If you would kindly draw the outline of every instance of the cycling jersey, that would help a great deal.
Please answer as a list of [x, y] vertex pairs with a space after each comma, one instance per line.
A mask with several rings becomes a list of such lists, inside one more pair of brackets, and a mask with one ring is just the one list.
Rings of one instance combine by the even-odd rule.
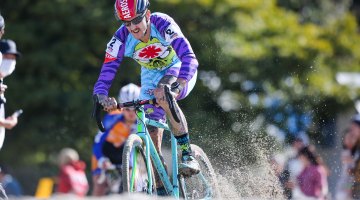
[[117, 112], [111, 113], [105, 116], [103, 122], [104, 126], [106, 130], [105, 132], [99, 132], [95, 137], [93, 146], [92, 165], [92, 174], [98, 174], [102, 171], [98, 166], [98, 162], [100, 158], [105, 157], [109, 158], [111, 162], [116, 165], [121, 165], [122, 161], [122, 153], [124, 144], [126, 140], [130, 134], [136, 131], [136, 123], [134, 123], [134, 126], [130, 128], [125, 124], [125, 120], [123, 114]]
[[[131, 57], [141, 65], [141, 90], [140, 99], [147, 99], [154, 98], [153, 92], [161, 78], [166, 75], [170, 75], [187, 80], [188, 84], [179, 95], [178, 99], [185, 98], [195, 86], [198, 63], [194, 53], [188, 41], [184, 36], [179, 27], [172, 18], [165, 14], [161, 13], [153, 13], [150, 18], [150, 37], [148, 42], [143, 42], [133, 37], [124, 25], [117, 30], [107, 46], [105, 60], [98, 79], [94, 87], [94, 94], [102, 94], [107, 95], [118, 68], [124, 57]], [[153, 116], [147, 116], [153, 119], [157, 120], [165, 116], [162, 108], [151, 106], [146, 106], [147, 115], [155, 112]]]

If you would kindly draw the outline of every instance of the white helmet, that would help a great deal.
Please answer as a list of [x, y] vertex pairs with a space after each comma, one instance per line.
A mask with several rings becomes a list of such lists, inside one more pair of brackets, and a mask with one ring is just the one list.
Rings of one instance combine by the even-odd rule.
[[74, 149], [70, 148], [63, 148], [60, 152], [58, 156], [58, 161], [60, 165], [65, 165], [75, 161], [77, 161], [79, 160], [79, 156], [78, 152]]
[[140, 87], [132, 83], [129, 83], [121, 88], [119, 92], [118, 101], [119, 102], [121, 103], [133, 101], [138, 99], [140, 94]]

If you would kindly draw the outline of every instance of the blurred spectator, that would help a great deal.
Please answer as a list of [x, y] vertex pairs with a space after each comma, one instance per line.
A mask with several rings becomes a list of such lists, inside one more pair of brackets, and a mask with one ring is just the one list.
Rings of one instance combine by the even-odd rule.
[[326, 198], [328, 191], [327, 175], [328, 175], [326, 168], [320, 159], [320, 157], [314, 152], [314, 148], [304, 147], [299, 151], [298, 156], [303, 164], [303, 169], [297, 177], [297, 183], [300, 188], [301, 194], [295, 197], [295, 194], [293, 199], [304, 200], [311, 199], [322, 200]]
[[[7, 88], [7, 86], [3, 84], [2, 78], [0, 78], [0, 126], [0, 150], [2, 146], [5, 136], [5, 128], [11, 128], [16, 125], [17, 121], [16, 117], [5, 118], [4, 104], [6, 100], [5, 101], [4, 93]], [[5, 23], [4, 19], [0, 13], [0, 40], [5, 32]], [[0, 199], [7, 199], [7, 196], [1, 184], [0, 185]], [[2, 66], [3, 60], [2, 49], [0, 52], [0, 67]]]
[[72, 194], [81, 197], [85, 196], [87, 194], [89, 187], [85, 172], [86, 165], [83, 161], [79, 160], [79, 156], [77, 152], [73, 149], [69, 148], [65, 148], [60, 151], [58, 161], [59, 159], [60, 174], [59, 172], [57, 192], [61, 194]]
[[17, 51], [16, 43], [12, 40], [8, 39], [2, 39], [0, 42], [0, 50], [2, 54], [2, 61], [0, 67], [0, 78], [2, 79], [12, 74], [15, 69], [16, 63], [16, 59], [20, 57], [21, 53]]
[[4, 93], [7, 88], [7, 86], [3, 84], [3, 78], [10, 75], [15, 69], [16, 62], [16, 58], [18, 58], [20, 54], [17, 50], [15, 42], [11, 40], [0, 40], [0, 51], [2, 55], [2, 62], [0, 62], [0, 86], [1, 90], [0, 103], [0, 149], [3, 145], [3, 144], [5, 137], [5, 128], [7, 129], [11, 129], [16, 125], [18, 121], [17, 117], [19, 116], [15, 114], [15, 113], [10, 116], [6, 118], [5, 117], [5, 113], [4, 104], [6, 101], [5, 96], [4, 98]]
[[22, 189], [19, 183], [9, 172], [6, 166], [2, 165], [0, 170], [0, 181], [3, 186], [8, 197], [20, 197], [22, 194]]
[[[0, 39], [1, 39], [5, 31], [5, 23], [4, 19], [1, 14], [0, 12]], [[1, 64], [1, 59], [0, 62]]]
[[296, 177], [299, 175], [303, 168], [302, 162], [298, 159], [297, 155], [300, 149], [302, 149], [305, 145], [303, 137], [295, 137], [290, 140], [290, 145], [291, 143], [290, 149], [287, 150], [287, 159], [284, 170], [281, 176], [284, 180], [283, 179], [284, 183], [283, 182], [284, 188], [284, 194], [287, 199], [292, 199], [293, 197], [293, 192], [296, 191], [300, 190], [297, 184], [296, 183]]
[[353, 178], [351, 174], [351, 169], [354, 168], [354, 160], [352, 154], [355, 150], [356, 144], [358, 137], [348, 130], [346, 130], [343, 140], [343, 149], [341, 155], [341, 160], [342, 164], [341, 173], [336, 186], [335, 197], [336, 200], [348, 200], [352, 199], [351, 190], [352, 185], [353, 181]]
[[352, 154], [354, 161], [354, 167], [351, 171], [351, 173], [353, 177], [353, 184], [351, 189], [352, 197], [355, 199], [360, 199], [360, 140], [359, 142], [360, 134], [360, 114], [357, 114], [352, 118], [349, 130], [349, 134], [356, 138], [356, 143], [355, 148]]

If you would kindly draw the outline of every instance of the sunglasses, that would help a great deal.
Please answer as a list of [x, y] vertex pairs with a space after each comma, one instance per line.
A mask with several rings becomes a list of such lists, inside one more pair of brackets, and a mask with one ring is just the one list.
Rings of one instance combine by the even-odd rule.
[[131, 23], [135, 25], [139, 24], [143, 19], [146, 13], [145, 11], [144, 13], [143, 13], [139, 16], [137, 16], [137, 17], [130, 21], [122, 21], [126, 27], [128, 27], [132, 24]]

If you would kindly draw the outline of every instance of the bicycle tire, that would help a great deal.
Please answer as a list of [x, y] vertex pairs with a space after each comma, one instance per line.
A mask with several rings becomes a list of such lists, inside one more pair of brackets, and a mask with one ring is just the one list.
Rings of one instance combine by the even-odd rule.
[[[218, 199], [221, 198], [217, 181], [215, 172], [207, 156], [201, 148], [197, 145], [191, 144], [191, 148], [193, 152], [195, 158], [199, 163], [201, 171], [199, 174], [188, 177], [182, 177], [180, 181], [182, 182], [181, 184], [185, 192], [185, 195], [181, 189], [181, 196], [185, 199], [210, 199], [214, 198]], [[205, 180], [200, 177], [203, 176]], [[206, 190], [210, 188], [210, 191]]]
[[[144, 147], [142, 139], [136, 134], [130, 135], [125, 144], [122, 159], [122, 178], [123, 192], [129, 193], [134, 192], [145, 192], [149, 193], [148, 188], [149, 178], [147, 172], [146, 161]], [[155, 185], [154, 172], [152, 167], [152, 163], [150, 163], [152, 178], [153, 187], [151, 192], [154, 193], [156, 192]], [[133, 159], [132, 154], [137, 154], [136, 164], [130, 165]], [[133, 173], [132, 170], [132, 166], [136, 166], [135, 178], [132, 180]], [[133, 186], [131, 186], [131, 181], [134, 181]]]

